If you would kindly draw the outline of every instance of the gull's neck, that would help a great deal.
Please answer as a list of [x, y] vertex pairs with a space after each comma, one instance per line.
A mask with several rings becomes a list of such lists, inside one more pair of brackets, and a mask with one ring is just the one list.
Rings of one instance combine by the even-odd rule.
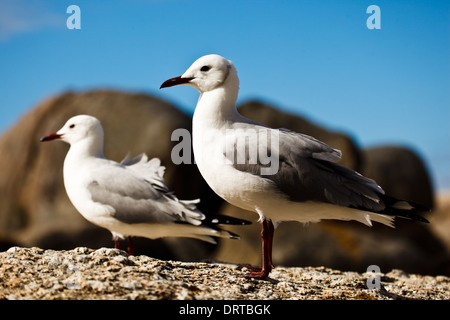
[[239, 81], [235, 72], [230, 72], [230, 74], [226, 80], [221, 86], [209, 91], [201, 93], [194, 113], [193, 124], [194, 129], [199, 126], [203, 127], [208, 126], [220, 127], [227, 123], [235, 121], [241, 117], [236, 109], [236, 104], [239, 88]]
[[67, 167], [79, 166], [82, 161], [91, 158], [104, 158], [103, 153], [103, 137], [97, 137], [91, 136], [72, 144], [66, 156], [64, 166]]

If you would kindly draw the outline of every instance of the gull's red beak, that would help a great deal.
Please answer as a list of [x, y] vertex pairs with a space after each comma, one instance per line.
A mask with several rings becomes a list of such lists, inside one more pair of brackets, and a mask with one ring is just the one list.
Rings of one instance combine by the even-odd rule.
[[177, 76], [179, 77], [176, 77], [169, 79], [163, 83], [160, 87], [160, 89], [177, 85], [189, 83], [193, 78], [182, 78], [182, 76]]
[[51, 134], [50, 134], [41, 138], [40, 141], [43, 142], [50, 141], [58, 139], [59, 139], [63, 136], [61, 134], [53, 133]]

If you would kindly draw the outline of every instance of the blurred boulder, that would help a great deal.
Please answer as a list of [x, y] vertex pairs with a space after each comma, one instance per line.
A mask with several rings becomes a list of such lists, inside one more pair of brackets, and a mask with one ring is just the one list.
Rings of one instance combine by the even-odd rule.
[[[433, 231], [436, 236], [442, 241], [446, 248], [449, 253], [450, 251], [450, 198], [450, 194], [448, 190], [440, 193], [436, 196], [436, 204], [432, 214], [430, 217], [430, 227]], [[445, 274], [450, 274], [450, 263], [446, 265], [447, 269], [447, 273]]]
[[403, 199], [413, 201], [431, 208], [434, 206], [434, 194], [432, 184], [429, 173], [423, 161], [416, 152], [408, 148], [397, 146], [381, 146], [362, 150], [363, 164], [361, 173], [366, 176], [375, 180], [383, 188], [386, 193], [399, 199]]

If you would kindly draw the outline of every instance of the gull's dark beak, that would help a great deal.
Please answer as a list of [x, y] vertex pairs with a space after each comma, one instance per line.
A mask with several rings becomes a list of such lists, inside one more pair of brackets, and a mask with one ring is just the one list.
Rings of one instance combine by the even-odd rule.
[[163, 83], [160, 87], [160, 89], [177, 85], [189, 83], [193, 78], [182, 78], [182, 76], [177, 76], [179, 77], [176, 77], [169, 79]]
[[40, 141], [41, 142], [51, 141], [54, 140], [59, 139], [63, 136], [61, 134], [53, 133], [51, 134], [50, 134], [41, 138]]

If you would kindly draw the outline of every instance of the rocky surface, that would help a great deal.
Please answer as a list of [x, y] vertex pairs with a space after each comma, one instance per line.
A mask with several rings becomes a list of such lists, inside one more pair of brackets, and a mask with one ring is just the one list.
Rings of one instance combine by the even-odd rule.
[[[375, 300], [420, 299], [432, 300], [439, 299], [450, 299], [450, 278], [443, 276], [424, 276], [405, 273], [399, 270], [393, 270], [387, 273], [368, 273], [344, 272], [322, 267], [289, 268], [278, 267], [273, 270], [268, 280], [256, 280], [243, 277], [247, 270], [230, 264], [164, 261], [144, 256], [128, 256], [123, 250], [102, 248], [94, 250], [83, 247], [65, 251], [45, 250], [36, 247], [30, 248], [13, 247], [8, 250], [0, 253], [0, 299], [157, 299], [190, 300], [224, 299], [239, 300], [255, 299], [282, 300], [294, 299]], [[367, 289], [367, 279], [370, 283], [376, 285], [379, 278], [380, 289]]]

